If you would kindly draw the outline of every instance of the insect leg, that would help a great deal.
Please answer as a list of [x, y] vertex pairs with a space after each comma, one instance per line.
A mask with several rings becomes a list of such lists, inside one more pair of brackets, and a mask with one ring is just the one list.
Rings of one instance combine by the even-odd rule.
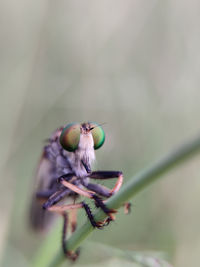
[[77, 225], [77, 209], [72, 209], [70, 212], [70, 216], [71, 230], [73, 233], [76, 229]]
[[[43, 208], [46, 209], [56, 204], [57, 203], [68, 194], [70, 193], [70, 190], [67, 188], [66, 188], [55, 192], [54, 190], [55, 193], [50, 195], [47, 201], [43, 204]], [[75, 175], [72, 173], [68, 174], [66, 174], [61, 176], [61, 177], [58, 178], [58, 182], [60, 182], [60, 180], [62, 180], [67, 179], [67, 180], [72, 178]], [[42, 194], [44, 194], [44, 192], [39, 192], [39, 197]]]
[[111, 221], [115, 220], [115, 216], [112, 214], [118, 212], [114, 209], [111, 209], [106, 206], [103, 201], [98, 195], [94, 194], [93, 197], [93, 198], [95, 202], [95, 204], [97, 208], [101, 208], [102, 209], [104, 213], [108, 215], [108, 217], [103, 223], [105, 224], [102, 226], [107, 225], [111, 222], [109, 221]]
[[[88, 205], [83, 201], [84, 202], [74, 204], [62, 205], [59, 206], [55, 205], [51, 207], [48, 208], [48, 211], [50, 211], [58, 213], [62, 215], [66, 212], [65, 211], [75, 212], [80, 208], [84, 208], [87, 215], [93, 227], [101, 228], [102, 224], [101, 222], [95, 222], [93, 215]], [[72, 219], [72, 223], [75, 223], [74, 225], [72, 224], [72, 232], [75, 231], [76, 221], [76, 218], [74, 222]]]
[[[118, 178], [118, 179], [113, 189], [109, 190], [109, 189], [100, 185], [88, 184], [87, 188], [92, 189], [98, 194], [102, 195], [106, 197], [109, 197], [116, 193], [120, 188], [122, 184], [123, 180], [123, 176], [122, 172], [118, 171], [95, 171], [97, 172], [92, 172], [89, 177], [93, 179], [107, 179]], [[112, 209], [108, 209], [104, 203], [103, 203], [102, 199], [97, 196], [94, 195], [93, 197], [95, 201], [96, 206], [101, 208], [109, 217], [109, 221], [114, 220], [114, 216], [111, 214], [113, 213], [117, 212], [116, 211]]]
[[47, 209], [52, 206], [54, 205], [62, 199], [68, 194], [69, 194], [70, 190], [66, 188], [59, 191], [57, 191], [52, 195], [51, 195], [48, 199], [43, 205], [43, 209]]
[[88, 189], [93, 191], [99, 195], [107, 198], [111, 196], [110, 193], [110, 189], [102, 185], [98, 184], [88, 183], [89, 184], [85, 183], [83, 185]]
[[77, 203], [75, 204], [58, 205], [54, 205], [48, 208], [48, 211], [57, 212], [55, 213], [64, 214], [62, 213], [68, 210], [71, 210], [81, 208], [83, 207], [82, 203]]
[[79, 255], [79, 251], [75, 252], [69, 251], [67, 249], [66, 234], [67, 236], [68, 219], [68, 214], [65, 212], [63, 212], [63, 223], [62, 240], [62, 246], [64, 254], [70, 259], [74, 261], [76, 260]]
[[89, 206], [90, 205], [87, 205], [83, 200], [82, 205], [83, 203], [83, 208], [84, 208], [89, 220], [90, 220], [90, 222], [92, 226], [97, 228], [100, 229], [104, 226], [108, 224], [108, 220], [106, 219], [105, 221], [101, 222], [102, 221], [96, 222]]
[[123, 176], [122, 172], [118, 171], [94, 171], [96, 172], [92, 172], [89, 176], [90, 178], [95, 179], [107, 179], [118, 178], [118, 179], [114, 187], [110, 191], [110, 196], [114, 194], [119, 191], [120, 188], [123, 182]]
[[[123, 182], [123, 176], [122, 172], [118, 171], [94, 171], [96, 172], [92, 172], [89, 177], [93, 179], [102, 179], [100, 180], [107, 179], [118, 178], [118, 179], [115, 185], [111, 190], [107, 188], [100, 185], [92, 184], [90, 184], [86, 185], [87, 188], [94, 191], [98, 194], [107, 197], [109, 197], [119, 191], [120, 188]], [[128, 214], [130, 211], [131, 204], [129, 203], [125, 203], [124, 206], [124, 210], [125, 214]]]
[[95, 193], [92, 191], [90, 191], [82, 189], [75, 185], [66, 181], [62, 178], [58, 180], [60, 181], [60, 183], [69, 189], [75, 192], [80, 195], [90, 198], [92, 198], [92, 195]]
[[[58, 213], [62, 215], [63, 216], [64, 224], [63, 222], [62, 240], [62, 247], [65, 255], [72, 260], [75, 261], [79, 255], [79, 250], [75, 251], [77, 252], [69, 251], [68, 251], [67, 247], [67, 243], [66, 239], [68, 223], [69, 222], [68, 217], [68, 215], [66, 211], [70, 211], [75, 210], [75, 211], [79, 208], [83, 208], [83, 204], [81, 203], [77, 203], [75, 204], [62, 205], [58, 206], [54, 205], [52, 206], [47, 208], [48, 211], [50, 211]], [[72, 232], [76, 229], [74, 228], [73, 227]]]
[[[78, 249], [76, 252], [68, 251], [67, 248], [67, 244], [66, 239], [68, 220], [68, 216], [66, 212], [64, 212], [63, 213], [64, 207], [66, 211], [66, 208], [70, 210], [71, 208], [71, 212], [77, 212], [77, 208], [81, 208], [82, 207], [84, 208], [89, 219], [93, 227], [98, 227], [96, 228], [101, 229], [105, 224], [101, 222], [95, 222], [93, 215], [89, 207], [85, 202], [82, 202], [77, 204], [71, 205], [63, 205], [62, 208], [62, 213], [64, 221], [63, 227], [62, 240], [62, 244], [63, 250], [65, 254], [69, 258], [74, 261], [76, 260], [79, 255], [80, 251]], [[55, 211], [56, 206], [49, 208], [49, 210], [54, 211]], [[75, 229], [73, 224], [72, 224], [72, 233]], [[73, 222], [74, 224], [74, 221], [72, 221]], [[75, 216], [76, 218], [76, 215]]]
[[68, 215], [65, 211], [63, 214], [63, 221], [64, 219], [63, 224], [62, 239], [62, 244], [63, 250], [65, 255], [67, 255], [66, 239], [67, 230], [68, 222]]
[[106, 221], [106, 223], [104, 222], [95, 222], [94, 218], [88, 205], [83, 202], [83, 206], [91, 223], [94, 227], [100, 228], [105, 225], [112, 220], [114, 220], [114, 216], [110, 213], [115, 213], [116, 211], [112, 209], [108, 209], [101, 199], [92, 191], [84, 190], [68, 182], [61, 178], [60, 181], [61, 185], [62, 184], [71, 190], [75, 192], [80, 195], [82, 195], [91, 199], [94, 199], [95, 201], [96, 206], [101, 208], [109, 217]]

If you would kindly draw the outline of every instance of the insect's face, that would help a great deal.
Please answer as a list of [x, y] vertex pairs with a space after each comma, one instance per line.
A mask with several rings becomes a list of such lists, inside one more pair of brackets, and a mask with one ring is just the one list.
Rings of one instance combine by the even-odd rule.
[[96, 123], [92, 122], [88, 122], [90, 123], [82, 123], [84, 124], [74, 123], [68, 124], [63, 130], [60, 136], [60, 142], [63, 148], [68, 151], [70, 152], [74, 152], [79, 149], [81, 150], [96, 149], [100, 148], [103, 144], [105, 140], [105, 135], [103, 130], [101, 126]]

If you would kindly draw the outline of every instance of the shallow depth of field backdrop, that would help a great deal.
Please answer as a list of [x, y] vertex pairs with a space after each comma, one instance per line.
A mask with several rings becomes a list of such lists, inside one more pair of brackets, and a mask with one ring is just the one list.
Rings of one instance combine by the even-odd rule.
[[[44, 141], [56, 127], [71, 122], [95, 121], [105, 123], [106, 140], [105, 145], [98, 151], [96, 168], [101, 169], [120, 170], [124, 172], [125, 182], [135, 173], [156, 160], [179, 144], [200, 133], [200, 29], [200, 1], [188, 1], [170, 0], [166, 1], [122, 0], [85, 1], [61, 0], [57, 1], [21, 0], [17, 1], [3, 0], [0, 4], [0, 93], [1, 129], [0, 148], [1, 187], [0, 202], [1, 213], [0, 222], [0, 246], [1, 256], [6, 257], [7, 266], [27, 266], [44, 237], [31, 232], [27, 225], [27, 212], [32, 192], [34, 174]], [[95, 231], [88, 239], [125, 249], [144, 251], [163, 251], [167, 253], [169, 262], [178, 267], [199, 266], [200, 242], [199, 226], [200, 222], [200, 159], [198, 156], [182, 166], [170, 172], [162, 179], [149, 187], [134, 198], [131, 216], [124, 216], [120, 210], [116, 221], [102, 231]], [[80, 212], [79, 221], [85, 221], [84, 213]]]

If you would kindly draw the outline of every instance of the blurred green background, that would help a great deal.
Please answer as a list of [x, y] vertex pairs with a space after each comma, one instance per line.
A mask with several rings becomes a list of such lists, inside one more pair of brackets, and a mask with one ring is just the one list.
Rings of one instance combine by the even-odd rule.
[[[125, 0], [93, 0], [77, 1], [1, 0], [0, 5], [0, 116], [1, 134], [0, 142], [1, 152], [0, 157], [1, 183], [0, 206], [1, 210], [0, 229], [0, 248], [1, 256], [7, 254], [7, 266], [27, 266], [44, 237], [32, 233], [27, 226], [27, 212], [32, 192], [34, 174], [45, 138], [49, 137], [52, 131], [59, 126], [71, 122], [94, 121], [105, 124], [106, 140], [105, 145], [98, 151], [96, 169], [123, 170], [126, 181], [138, 171], [155, 161], [178, 144], [200, 133], [199, 115], [200, 109], [200, 52], [200, 2], [171, 0], [163, 1]], [[169, 256], [169, 261], [178, 267], [199, 266], [200, 242], [199, 226], [200, 222], [199, 202], [200, 198], [200, 156], [165, 176], [165, 178], [146, 189], [133, 200], [132, 214], [126, 217], [121, 210], [116, 221], [103, 231], [95, 231], [88, 239], [125, 249], [148, 251], [165, 251]], [[80, 222], [85, 220], [84, 212], [80, 214]]]

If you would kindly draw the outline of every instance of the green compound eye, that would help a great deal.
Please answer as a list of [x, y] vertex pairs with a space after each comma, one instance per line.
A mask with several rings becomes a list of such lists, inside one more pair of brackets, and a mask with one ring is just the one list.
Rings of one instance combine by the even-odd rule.
[[72, 124], [68, 124], [63, 130], [60, 136], [60, 143], [64, 149], [71, 152], [76, 150], [78, 147], [79, 142], [80, 138], [80, 124], [76, 123], [70, 123]]
[[96, 149], [100, 148], [103, 144], [105, 140], [105, 134], [103, 128], [101, 126], [94, 122], [90, 122], [90, 127], [93, 128], [91, 131], [93, 137], [94, 143], [94, 149]]

